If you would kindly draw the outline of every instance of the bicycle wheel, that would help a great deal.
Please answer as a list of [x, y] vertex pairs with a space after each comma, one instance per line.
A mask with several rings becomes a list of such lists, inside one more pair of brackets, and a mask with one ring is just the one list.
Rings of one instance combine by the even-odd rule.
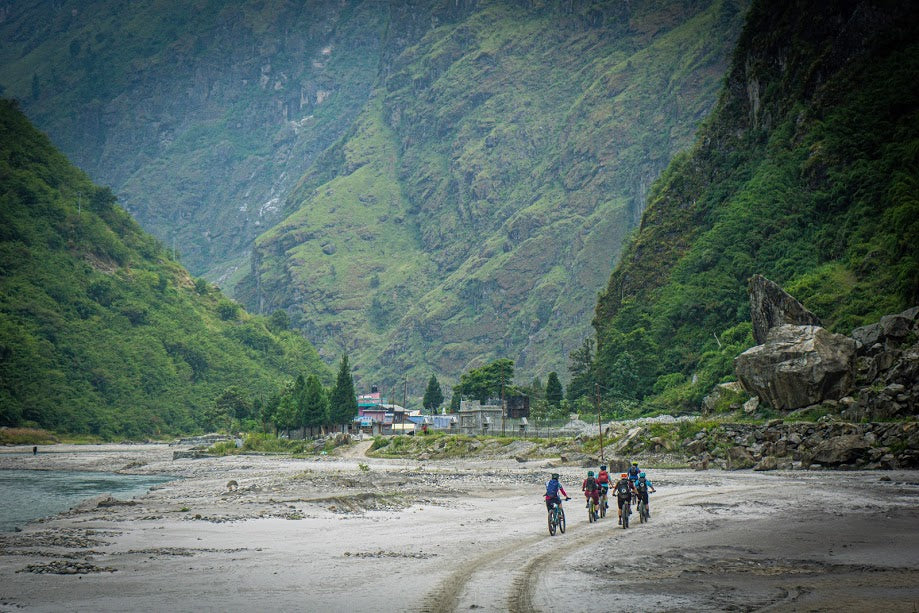
[[600, 501], [600, 517], [605, 519], [606, 513], [607, 500], [606, 497], [602, 497]]
[[589, 523], [593, 523], [596, 519], [596, 509], [592, 498], [591, 497], [588, 507], [588, 515]]
[[556, 516], [557, 514], [554, 510], [549, 512], [548, 517], [548, 528], [550, 536], [554, 536], [556, 532]]
[[639, 501], [638, 506], [638, 511], [640, 522], [641, 523], [645, 523], [644, 505], [643, 501]]
[[566, 522], [564, 509], [560, 508], [558, 518], [558, 528], [561, 533], [564, 534], [566, 529]]
[[630, 507], [630, 503], [624, 503], [622, 511], [622, 528], [624, 529], [628, 528], [629, 523]]

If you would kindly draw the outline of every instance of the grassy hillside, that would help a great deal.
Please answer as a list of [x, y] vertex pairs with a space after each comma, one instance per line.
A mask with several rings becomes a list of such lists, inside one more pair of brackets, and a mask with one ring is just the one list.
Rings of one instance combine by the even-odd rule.
[[300, 373], [317, 372], [327, 381], [332, 378], [314, 350], [299, 334], [268, 327], [264, 318], [250, 316], [204, 281], [191, 278], [161, 243], [143, 231], [117, 203], [110, 190], [95, 185], [50, 144], [9, 101], [0, 101], [0, 338], [0, 426], [22, 425], [104, 436], [146, 436], [213, 428], [205, 412], [226, 389], [237, 385], [251, 403], [263, 401]]
[[362, 383], [390, 384], [407, 375], [418, 396], [432, 370], [449, 382], [470, 367], [502, 357], [513, 358], [522, 377], [565, 371], [567, 356], [589, 333], [588, 314], [615, 261], [624, 237], [640, 216], [648, 187], [673, 154], [689, 144], [696, 126], [712, 107], [746, 4], [728, 1], [673, 3], [665, 0], [634, 5], [602, 1], [588, 6], [483, 2], [438, 20], [415, 41], [386, 61], [373, 95], [348, 133], [316, 161], [287, 201], [288, 218], [257, 239], [252, 272], [236, 290], [253, 310], [287, 309], [326, 357], [349, 350]]
[[781, 2], [754, 2], [716, 110], [706, 123], [692, 151], [674, 161], [653, 188], [639, 232], [628, 247], [599, 300], [594, 321], [598, 346], [595, 377], [621, 396], [692, 407], [718, 381], [730, 378], [732, 358], [751, 344], [746, 279], [758, 272], [783, 285], [835, 331], [843, 332], [919, 302], [919, 89], [918, 12], [914, 3], [833, 2], [819, 5], [789, 0]]

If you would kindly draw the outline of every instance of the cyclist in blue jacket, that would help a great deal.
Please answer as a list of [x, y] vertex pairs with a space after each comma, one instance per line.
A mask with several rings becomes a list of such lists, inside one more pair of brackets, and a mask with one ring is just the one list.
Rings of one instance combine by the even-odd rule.
[[643, 501], [648, 517], [650, 517], [649, 504], [649, 492], [654, 492], [656, 491], [652, 484], [652, 482], [646, 478], [646, 473], [641, 471], [635, 484], [635, 488], [638, 494], [639, 500]]
[[559, 473], [553, 473], [549, 481], [546, 482], [545, 502], [548, 511], [551, 511], [553, 502], [561, 507], [562, 501], [559, 495], [559, 493], [569, 499], [565, 490], [559, 480]]

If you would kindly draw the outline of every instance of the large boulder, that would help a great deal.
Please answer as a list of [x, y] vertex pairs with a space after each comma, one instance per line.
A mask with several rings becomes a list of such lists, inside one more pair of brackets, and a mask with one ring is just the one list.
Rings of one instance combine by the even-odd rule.
[[855, 341], [848, 337], [830, 332], [819, 326], [784, 324], [771, 329], [764, 344], [756, 346], [739, 355], [734, 361], [735, 372], [744, 389], [752, 396], [757, 396], [775, 409], [788, 411], [817, 404], [827, 399], [839, 400], [849, 392], [854, 381], [855, 365]]
[[748, 290], [754, 338], [757, 344], [763, 344], [766, 340], [770, 329], [783, 324], [809, 325], [820, 326], [821, 322], [817, 316], [812, 313], [779, 286], [761, 275], [756, 274], [749, 280]]
[[871, 446], [864, 436], [854, 434], [837, 436], [823, 440], [815, 446], [811, 453], [811, 461], [826, 466], [832, 466], [856, 462], [864, 457]]

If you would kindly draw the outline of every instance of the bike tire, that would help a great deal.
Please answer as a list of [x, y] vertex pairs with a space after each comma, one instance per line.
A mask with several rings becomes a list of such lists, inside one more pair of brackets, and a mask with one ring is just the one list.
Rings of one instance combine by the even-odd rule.
[[596, 519], [596, 512], [594, 504], [591, 499], [588, 506], [588, 515], [589, 523], [593, 523]]
[[606, 514], [606, 501], [605, 499], [601, 499], [600, 504], [600, 516], [601, 518], [605, 518]]
[[639, 502], [638, 507], [638, 511], [640, 522], [641, 523], [645, 523], [644, 507], [643, 502]]
[[561, 533], [564, 534], [566, 530], [566, 523], [564, 509], [559, 509], [559, 513], [558, 528]]
[[555, 513], [550, 511], [548, 518], [548, 528], [550, 536], [554, 536], [556, 533], [556, 522]]
[[627, 529], [629, 524], [630, 504], [627, 503], [623, 505], [622, 520], [622, 528]]

